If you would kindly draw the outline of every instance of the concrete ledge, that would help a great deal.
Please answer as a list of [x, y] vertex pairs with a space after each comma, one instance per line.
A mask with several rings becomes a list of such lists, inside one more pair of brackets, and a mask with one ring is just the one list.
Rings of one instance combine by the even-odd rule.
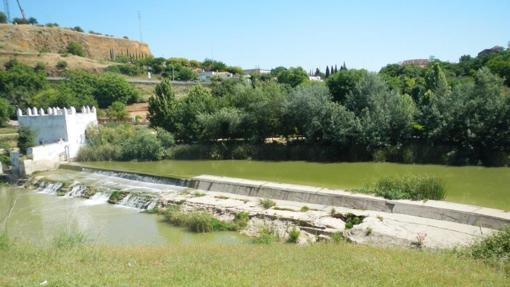
[[342, 190], [336, 190], [309, 186], [289, 184], [207, 175], [203, 175], [187, 179], [163, 176], [156, 176], [148, 174], [86, 167], [70, 164], [61, 164], [60, 168], [78, 171], [92, 171], [109, 173], [113, 176], [148, 182], [154, 182], [188, 187], [202, 190], [229, 193], [247, 196], [284, 200], [342, 207], [360, 210], [369, 210], [400, 214], [453, 222], [495, 229], [499, 229], [510, 224], [510, 213], [501, 210], [435, 200], [421, 201], [399, 200], [390, 200], [366, 194], [353, 193]]
[[398, 200], [390, 200], [369, 195], [352, 193], [341, 190], [332, 190], [308, 186], [281, 184], [269, 182], [204, 175], [193, 178], [193, 188], [219, 192], [223, 192], [281, 200], [285, 200], [343, 207], [362, 210], [370, 210], [402, 214], [478, 226], [498, 229], [510, 224], [510, 213], [500, 210], [434, 200], [422, 201]]

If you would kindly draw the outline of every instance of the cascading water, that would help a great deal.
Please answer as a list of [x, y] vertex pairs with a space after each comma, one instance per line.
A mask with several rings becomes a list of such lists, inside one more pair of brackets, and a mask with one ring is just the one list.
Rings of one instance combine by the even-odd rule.
[[140, 209], [150, 209], [154, 208], [157, 204], [158, 203], [158, 199], [157, 198], [144, 195], [141, 195], [130, 193], [119, 202], [118, 204], [122, 206], [130, 207]]
[[66, 197], [84, 197], [85, 194], [87, 190], [87, 187], [83, 185], [79, 184], [75, 184], [71, 187], [70, 191], [65, 194]]
[[64, 183], [58, 182], [54, 182], [56, 183], [50, 182], [46, 182], [42, 181], [37, 184], [37, 192], [41, 193], [50, 194], [57, 194], [58, 191], [62, 188], [63, 184]]

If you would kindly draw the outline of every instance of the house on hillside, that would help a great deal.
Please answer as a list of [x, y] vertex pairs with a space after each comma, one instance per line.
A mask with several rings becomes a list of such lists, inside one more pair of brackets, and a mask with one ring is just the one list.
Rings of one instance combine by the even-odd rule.
[[222, 79], [231, 78], [234, 76], [232, 73], [228, 72], [224, 72], [208, 71], [203, 71], [199, 73], [199, 80], [202, 81], [209, 81], [213, 78], [218, 78]]
[[18, 152], [11, 152], [11, 163], [15, 171], [20, 175], [28, 175], [36, 171], [52, 169], [58, 167], [59, 163], [63, 161], [68, 161], [77, 157], [80, 147], [86, 143], [85, 132], [88, 127], [97, 125], [97, 115], [95, 107], [91, 108], [87, 106], [82, 108], [78, 113], [74, 107], [68, 108], [48, 108], [47, 110], [34, 108], [27, 108], [25, 113], [20, 109], [17, 110], [17, 116], [20, 127], [29, 127], [35, 134], [35, 146], [28, 149], [25, 157]]

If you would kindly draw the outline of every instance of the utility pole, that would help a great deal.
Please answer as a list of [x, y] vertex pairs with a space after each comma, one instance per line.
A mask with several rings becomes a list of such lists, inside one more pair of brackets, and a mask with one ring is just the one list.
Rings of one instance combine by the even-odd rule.
[[17, 0], [17, 3], [20, 10], [22, 16], [25, 21], [26, 19], [25, 13], [21, 5], [19, 0]]
[[4, 0], [3, 3], [5, 13], [7, 18], [7, 22], [10, 22], [11, 20], [10, 15], [9, 2], [8, 0]]

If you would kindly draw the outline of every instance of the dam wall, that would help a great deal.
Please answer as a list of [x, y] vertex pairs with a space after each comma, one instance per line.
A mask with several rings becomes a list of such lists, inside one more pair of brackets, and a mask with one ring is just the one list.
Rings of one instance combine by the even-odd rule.
[[138, 178], [143, 181], [151, 181], [155, 180], [200, 190], [229, 193], [246, 196], [274, 199], [341, 207], [359, 210], [367, 210], [408, 215], [489, 228], [498, 229], [510, 224], [510, 212], [477, 206], [430, 200], [426, 201], [390, 200], [366, 194], [352, 193], [342, 190], [334, 190], [325, 188], [242, 179], [207, 175], [203, 175], [187, 179], [182, 179], [171, 177], [152, 176], [147, 174], [91, 168], [85, 168], [75, 165], [62, 165], [61, 168], [77, 170], [101, 172], [109, 172], [113, 175], [131, 179]]

